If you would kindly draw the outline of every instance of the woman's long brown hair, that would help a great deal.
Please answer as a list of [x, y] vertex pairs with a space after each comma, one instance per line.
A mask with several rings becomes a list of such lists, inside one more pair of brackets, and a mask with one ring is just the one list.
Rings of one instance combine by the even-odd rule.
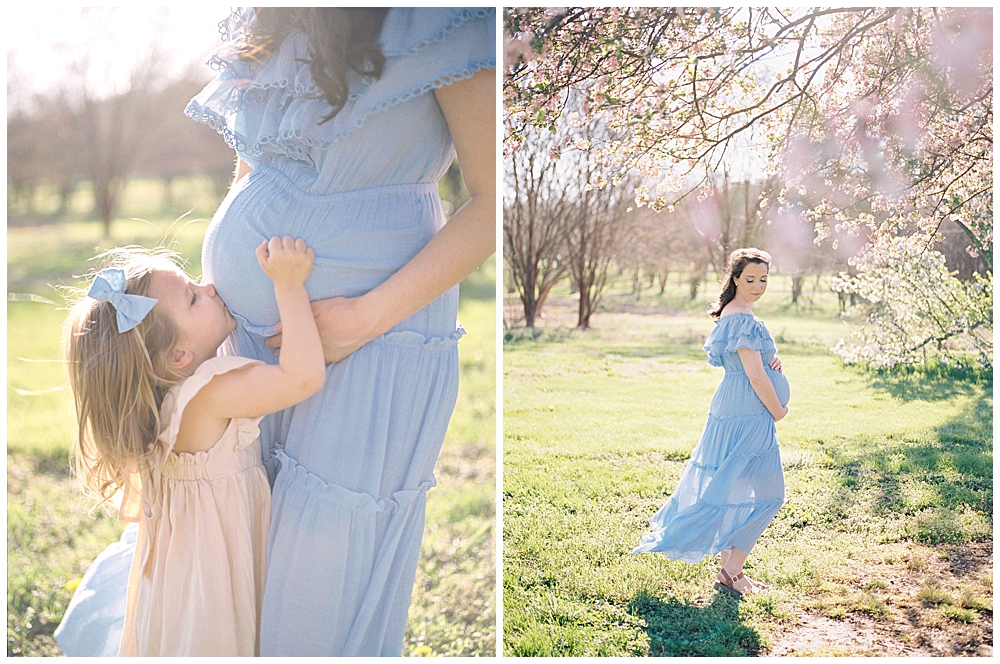
[[388, 8], [349, 8], [327, 7], [293, 8], [283, 7], [254, 7], [256, 25], [238, 45], [238, 56], [245, 61], [260, 61], [278, 49], [285, 36], [294, 29], [302, 31], [309, 39], [308, 62], [313, 83], [322, 90], [332, 110], [317, 124], [323, 124], [337, 115], [343, 108], [349, 97], [348, 70], [378, 79], [382, 74], [386, 60], [377, 42]]

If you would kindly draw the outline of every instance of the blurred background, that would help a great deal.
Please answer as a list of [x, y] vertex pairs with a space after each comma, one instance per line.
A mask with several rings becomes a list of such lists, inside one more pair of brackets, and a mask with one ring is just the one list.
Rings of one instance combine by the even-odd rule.
[[[199, 278], [201, 243], [208, 223], [232, 181], [236, 154], [214, 130], [183, 115], [186, 104], [215, 74], [204, 62], [220, 43], [218, 23], [228, 14], [226, 9], [193, 5], [173, 8], [73, 9], [29, 6], [7, 9], [7, 408], [7, 537], [8, 655], [60, 655], [53, 634], [89, 562], [120, 536], [124, 524], [91, 510], [69, 474], [68, 451], [75, 432], [75, 418], [60, 348], [61, 326], [66, 314], [58, 286], [84, 287], [83, 274], [98, 266], [93, 257], [116, 245], [168, 246], [183, 255], [189, 274]], [[459, 399], [436, 471], [438, 485], [428, 496], [427, 525], [403, 655], [491, 655], [495, 653], [495, 258], [491, 258], [462, 283], [459, 317], [469, 333], [460, 344], [461, 382]], [[438, 184], [446, 212], [450, 214], [468, 199], [457, 161]]]
[[10, 34], [7, 63], [8, 133], [8, 225], [36, 225], [60, 221], [100, 221], [104, 235], [111, 234], [116, 216], [149, 217], [187, 212], [210, 216], [214, 204], [223, 197], [233, 173], [234, 153], [211, 129], [182, 115], [188, 100], [210, 80], [213, 72], [203, 63], [219, 41], [219, 9], [104, 9], [50, 10], [9, 9]]

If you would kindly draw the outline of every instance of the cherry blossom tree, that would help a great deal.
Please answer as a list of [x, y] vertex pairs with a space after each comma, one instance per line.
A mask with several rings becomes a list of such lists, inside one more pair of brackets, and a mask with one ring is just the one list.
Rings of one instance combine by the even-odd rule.
[[[527, 126], [550, 126], [566, 111], [564, 89], [586, 82], [587, 97], [578, 106], [585, 116], [600, 116], [617, 137], [602, 144], [599, 158], [661, 181], [657, 189], [638, 187], [635, 202], [661, 208], [694, 190], [709, 190], [716, 174], [748, 152], [758, 156], [754, 169], [783, 183], [775, 197], [777, 215], [793, 216], [819, 242], [838, 248], [840, 237], [866, 239], [861, 255], [853, 258], [860, 280], [844, 279], [845, 290], [863, 282], [863, 273], [908, 269], [912, 261], [930, 261], [945, 222], [963, 229], [967, 253], [992, 266], [992, 10], [987, 8], [696, 8], [505, 9], [505, 110], [509, 119], [504, 148], [514, 150]], [[876, 310], [866, 329], [910, 323], [911, 317], [888, 317]], [[953, 277], [947, 269], [934, 283], [950, 293]], [[992, 293], [992, 278], [988, 270], [974, 282]], [[889, 240], [902, 235], [909, 241], [896, 245]], [[991, 317], [982, 327], [991, 334]]]

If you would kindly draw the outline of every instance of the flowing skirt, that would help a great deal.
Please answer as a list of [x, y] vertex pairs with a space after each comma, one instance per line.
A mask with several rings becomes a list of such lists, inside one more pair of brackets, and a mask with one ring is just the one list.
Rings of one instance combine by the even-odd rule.
[[[705, 427], [674, 493], [650, 520], [650, 527], [632, 553], [660, 551], [672, 559], [693, 563], [734, 547], [747, 554], [784, 503], [784, 480], [774, 419], [763, 406], [743, 371], [728, 371], [716, 392]], [[788, 402], [788, 386], [782, 374], [768, 370], [782, 405]]]
[[[264, 461], [273, 482], [271, 527], [261, 633], [261, 656], [308, 655], [319, 656], [400, 655], [409, 604], [423, 534], [426, 491], [435, 483], [433, 471], [457, 397], [459, 368], [457, 342], [464, 332], [457, 324], [457, 287], [341, 362], [328, 366], [325, 387], [310, 399], [260, 422]], [[445, 221], [435, 183], [389, 186], [325, 195], [307, 194], [282, 172], [267, 165], [252, 171], [225, 199], [206, 235], [203, 253], [205, 272], [239, 322], [225, 351], [274, 363], [274, 352], [263, 344], [278, 319], [272, 285], [257, 264], [253, 249], [271, 235], [301, 236], [316, 253], [314, 268], [306, 284], [311, 299], [360, 295], [376, 287], [406, 263], [429, 241]]]

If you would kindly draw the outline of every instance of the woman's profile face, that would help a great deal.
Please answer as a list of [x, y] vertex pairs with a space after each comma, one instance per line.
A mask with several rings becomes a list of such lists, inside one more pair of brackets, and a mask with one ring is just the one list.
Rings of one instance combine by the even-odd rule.
[[767, 287], [769, 265], [766, 264], [750, 262], [744, 268], [742, 272], [738, 277], [734, 276], [733, 279], [736, 285], [736, 296], [750, 303], [756, 302], [763, 295]]

